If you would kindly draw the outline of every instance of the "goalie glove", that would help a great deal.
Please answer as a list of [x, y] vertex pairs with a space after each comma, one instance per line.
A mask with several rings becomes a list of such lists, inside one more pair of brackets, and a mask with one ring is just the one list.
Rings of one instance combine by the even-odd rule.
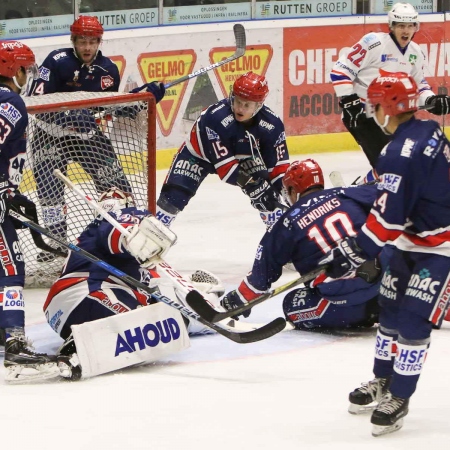
[[427, 98], [425, 104], [428, 105], [432, 105], [432, 107], [427, 110], [431, 113], [437, 115], [445, 115], [450, 113], [450, 96], [442, 94], [433, 96]]
[[363, 121], [365, 117], [364, 106], [361, 102], [360, 97], [356, 94], [352, 94], [340, 98], [339, 105], [342, 109], [342, 120], [348, 129], [356, 128]]
[[147, 216], [139, 224], [132, 227], [130, 234], [126, 236], [125, 245], [128, 252], [135, 257], [142, 267], [148, 268], [156, 265], [159, 261], [175, 243], [177, 239], [176, 235], [156, 218], [152, 216]]

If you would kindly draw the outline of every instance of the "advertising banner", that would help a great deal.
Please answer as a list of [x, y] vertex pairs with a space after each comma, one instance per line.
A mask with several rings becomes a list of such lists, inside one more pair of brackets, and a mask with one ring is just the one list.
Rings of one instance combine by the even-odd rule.
[[[284, 95], [283, 116], [287, 135], [321, 134], [346, 131], [340, 120], [340, 108], [329, 77], [330, 72], [342, 49], [352, 46], [366, 34], [370, 32], [388, 31], [386, 24], [378, 24], [362, 25], [344, 25], [328, 26], [325, 34], [322, 27], [285, 28], [283, 39], [283, 77]], [[449, 64], [450, 48], [444, 44], [448, 41], [449, 27], [448, 23], [422, 23], [420, 29], [413, 40], [420, 45], [428, 63], [425, 75], [435, 93], [446, 93], [446, 89], [444, 77], [448, 77], [450, 68]], [[429, 117], [428, 113], [423, 112], [424, 117]]]

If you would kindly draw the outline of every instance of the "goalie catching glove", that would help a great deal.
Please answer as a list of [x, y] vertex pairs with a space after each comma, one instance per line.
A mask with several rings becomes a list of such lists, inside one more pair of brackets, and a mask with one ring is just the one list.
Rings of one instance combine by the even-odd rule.
[[177, 239], [176, 235], [172, 231], [153, 216], [147, 216], [139, 224], [132, 227], [130, 233], [126, 238], [126, 248], [130, 254], [134, 256], [141, 266], [148, 268], [156, 265], [159, 261], [175, 243]]

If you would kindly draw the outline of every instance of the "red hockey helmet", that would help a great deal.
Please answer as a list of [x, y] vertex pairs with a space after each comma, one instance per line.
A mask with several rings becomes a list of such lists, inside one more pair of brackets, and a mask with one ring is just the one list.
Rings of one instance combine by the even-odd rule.
[[367, 112], [369, 117], [373, 117], [375, 113], [375, 109], [377, 105], [381, 105], [386, 115], [393, 116], [403, 113], [416, 111], [418, 108], [419, 90], [415, 81], [411, 76], [403, 72], [388, 72], [381, 69], [378, 77], [372, 81], [368, 88], [367, 95], [368, 104]]
[[324, 179], [322, 169], [316, 161], [312, 159], [307, 159], [300, 161], [295, 161], [290, 165], [285, 174], [282, 181], [283, 185], [286, 190], [289, 197], [290, 198], [293, 192], [297, 194], [296, 198], [297, 198], [308, 190], [315, 187], [324, 188]]
[[232, 94], [240, 97], [249, 101], [252, 101], [260, 103], [264, 102], [269, 92], [268, 84], [264, 76], [258, 75], [250, 71], [242, 75], [234, 81], [233, 87]]
[[109, 212], [110, 211], [117, 210], [128, 207], [134, 206], [135, 204], [132, 194], [123, 191], [116, 187], [111, 187], [110, 189], [102, 193], [99, 198], [98, 202], [102, 208]]
[[32, 50], [26, 45], [18, 41], [0, 41], [0, 75], [9, 78], [13, 78], [16, 74], [18, 69], [22, 66], [25, 70], [32, 69], [37, 72], [37, 67], [35, 61], [35, 56]]
[[103, 35], [104, 31], [103, 27], [96, 16], [86, 16], [80, 15], [73, 23], [70, 28], [71, 33], [71, 37], [79, 36], [94, 37], [101, 39]]

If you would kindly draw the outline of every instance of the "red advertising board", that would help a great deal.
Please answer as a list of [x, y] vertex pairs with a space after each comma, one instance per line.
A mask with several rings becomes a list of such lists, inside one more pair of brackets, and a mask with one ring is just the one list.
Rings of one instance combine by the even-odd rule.
[[[284, 101], [283, 118], [286, 128], [287, 135], [323, 134], [346, 131], [340, 120], [340, 109], [329, 76], [332, 67], [342, 49], [353, 45], [369, 32], [388, 31], [387, 24], [371, 24], [369, 25], [341, 25], [322, 27], [285, 28], [283, 38], [283, 71]], [[422, 23], [419, 31], [413, 40], [421, 46], [427, 62], [426, 78], [435, 92], [446, 93], [446, 80], [449, 76], [450, 66], [450, 48], [447, 53], [444, 45], [450, 35], [450, 23]], [[425, 117], [429, 117], [429, 113], [421, 112]]]

